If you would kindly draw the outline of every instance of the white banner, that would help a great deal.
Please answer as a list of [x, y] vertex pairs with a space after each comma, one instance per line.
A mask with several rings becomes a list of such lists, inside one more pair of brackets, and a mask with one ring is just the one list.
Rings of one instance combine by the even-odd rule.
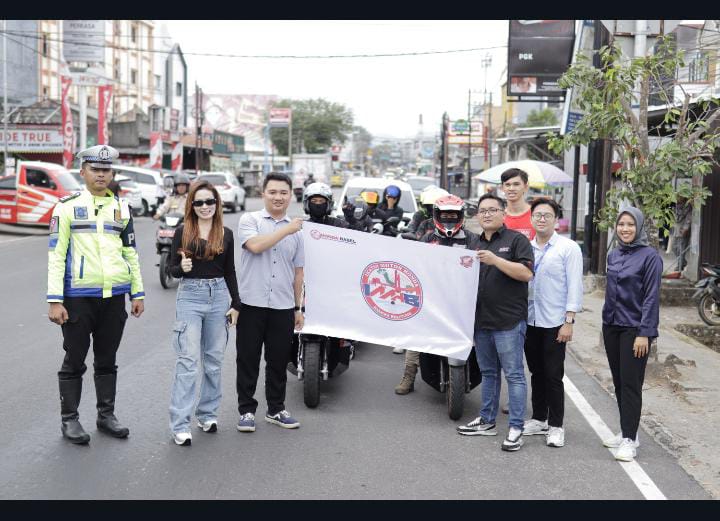
[[302, 230], [305, 248], [305, 263], [306, 311], [303, 332], [356, 340], [462, 359], [467, 359], [473, 344], [473, 334], [478, 283], [479, 263], [471, 250], [439, 246], [305, 222]]

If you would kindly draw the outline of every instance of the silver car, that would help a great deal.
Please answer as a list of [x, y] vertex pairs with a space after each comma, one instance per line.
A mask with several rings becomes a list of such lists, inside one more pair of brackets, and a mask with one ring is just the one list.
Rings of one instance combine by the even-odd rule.
[[127, 200], [132, 210], [134, 216], [138, 216], [142, 214], [143, 210], [142, 197], [142, 192], [137, 182], [127, 177], [120, 174], [116, 174], [114, 180], [119, 184], [119, 196]]

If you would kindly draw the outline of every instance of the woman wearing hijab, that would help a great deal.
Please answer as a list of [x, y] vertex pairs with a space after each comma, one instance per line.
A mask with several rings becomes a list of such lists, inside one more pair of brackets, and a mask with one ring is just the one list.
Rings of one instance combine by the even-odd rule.
[[606, 447], [616, 448], [615, 458], [622, 461], [633, 461], [639, 444], [637, 435], [642, 407], [642, 388], [650, 344], [658, 336], [660, 283], [663, 266], [662, 260], [656, 249], [649, 245], [644, 225], [644, 216], [637, 208], [629, 207], [621, 211], [616, 222], [615, 232], [618, 239], [618, 246], [609, 253], [607, 263], [607, 285], [602, 316], [603, 322], [603, 337], [607, 356], [613, 379], [620, 416], [621, 432], [603, 442]]

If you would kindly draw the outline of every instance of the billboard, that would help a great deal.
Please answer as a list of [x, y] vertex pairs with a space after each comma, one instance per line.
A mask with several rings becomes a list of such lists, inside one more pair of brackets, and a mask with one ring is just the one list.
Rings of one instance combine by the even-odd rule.
[[104, 62], [105, 58], [105, 20], [63, 20], [63, 57], [66, 62]]
[[482, 121], [474, 118], [469, 126], [467, 120], [463, 119], [451, 121], [448, 128], [447, 141], [449, 145], [482, 146], [484, 142], [484, 126]]
[[567, 69], [571, 63], [575, 34], [575, 20], [511, 20], [509, 26], [507, 96], [536, 97], [562, 97], [566, 92], [558, 86], [558, 80]]
[[244, 137], [226, 132], [215, 130], [213, 133], [213, 153], [215, 154], [228, 155], [245, 153], [244, 142], [245, 144]]
[[9, 152], [20, 153], [58, 153], [63, 152], [64, 143], [62, 130], [61, 126], [51, 125], [8, 125], [8, 129], [7, 134], [4, 134], [0, 126], [0, 150], [4, 147], [6, 140]]
[[269, 112], [269, 118], [268, 122], [271, 127], [288, 127], [290, 123], [291, 119], [291, 108], [271, 108]]

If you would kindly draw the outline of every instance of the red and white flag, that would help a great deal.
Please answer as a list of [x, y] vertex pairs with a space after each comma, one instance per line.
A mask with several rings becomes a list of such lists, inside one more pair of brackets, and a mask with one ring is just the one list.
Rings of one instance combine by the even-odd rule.
[[74, 131], [69, 98], [69, 91], [72, 80], [66, 68], [63, 68], [61, 79], [61, 111], [63, 143], [63, 166], [66, 168], [72, 168], [73, 160], [74, 136]]
[[98, 144], [109, 144], [108, 120], [107, 116], [113, 89], [112, 85], [103, 85], [98, 88], [99, 101], [98, 112]]
[[183, 158], [183, 146], [182, 142], [177, 142], [173, 144], [171, 159], [171, 169], [175, 172], [179, 172], [182, 170]]
[[150, 152], [149, 163], [148, 167], [154, 169], [158, 169], [162, 168], [162, 143], [161, 132], [150, 132]]

